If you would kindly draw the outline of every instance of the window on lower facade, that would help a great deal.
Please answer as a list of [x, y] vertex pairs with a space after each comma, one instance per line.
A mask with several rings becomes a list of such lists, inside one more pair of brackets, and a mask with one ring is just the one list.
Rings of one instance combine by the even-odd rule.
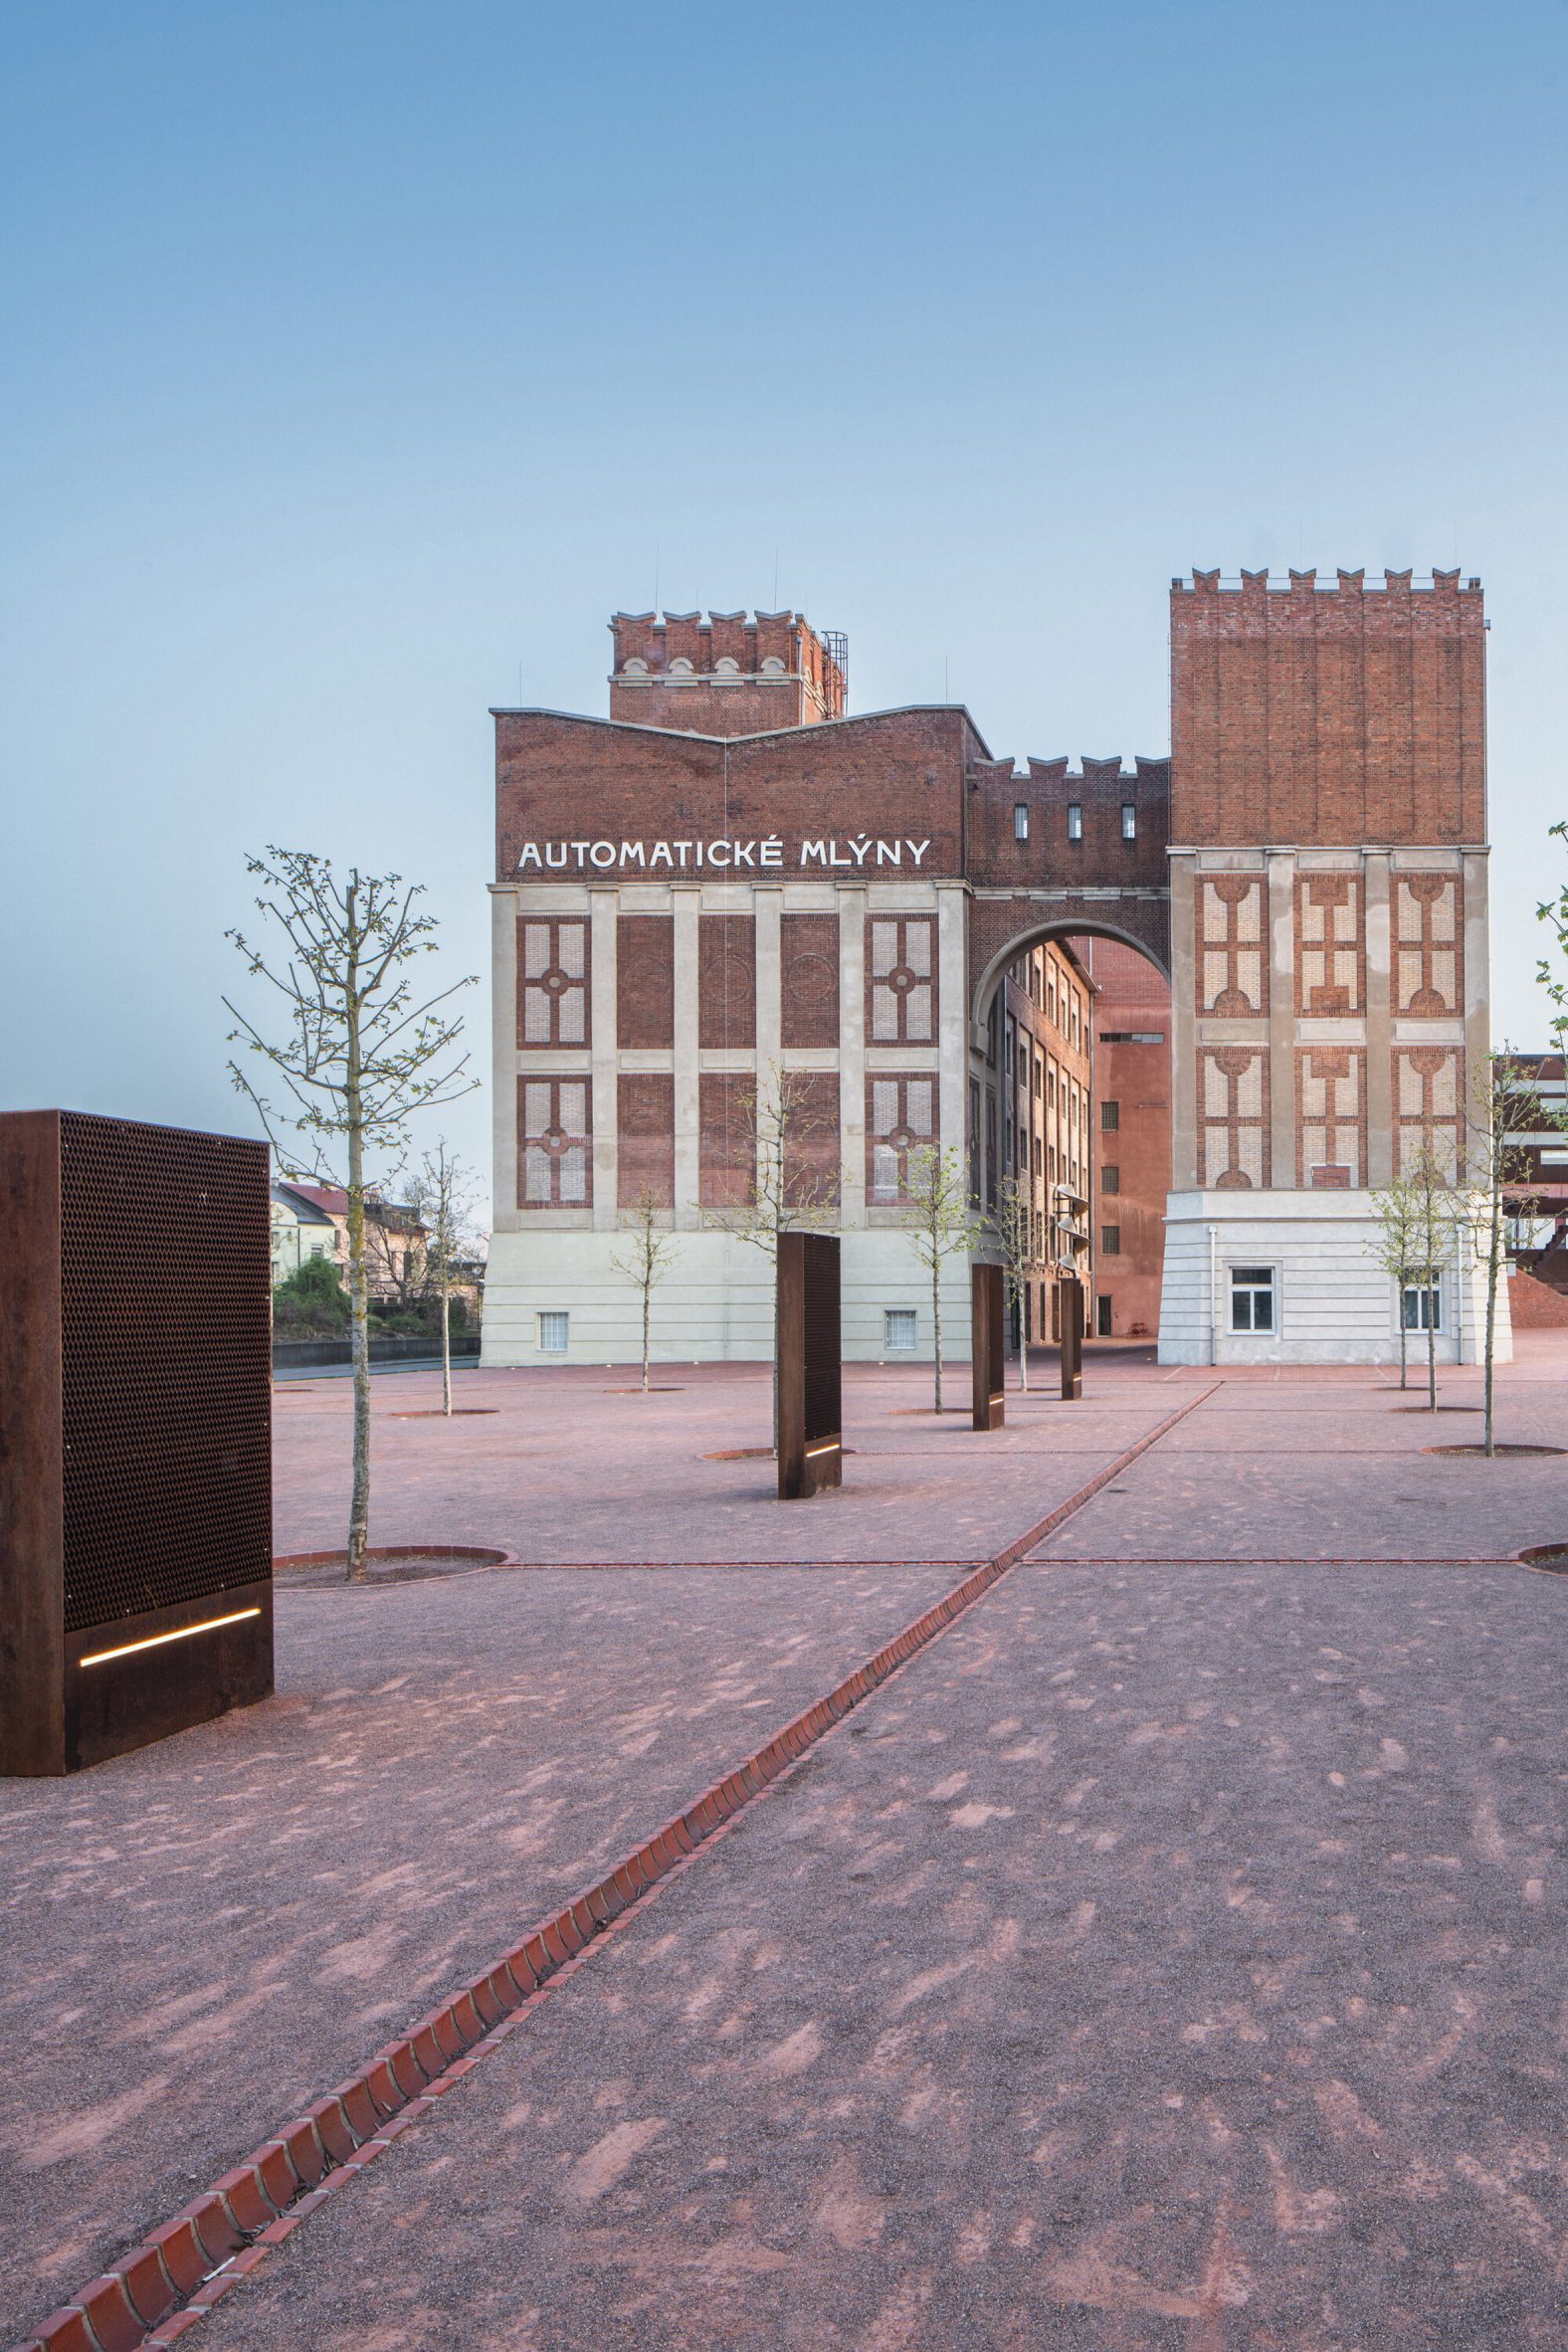
[[917, 1311], [910, 1308], [884, 1309], [884, 1346], [887, 1351], [913, 1350], [917, 1343]]
[[566, 1353], [569, 1345], [569, 1311], [540, 1311], [538, 1318], [538, 1345], [541, 1353]]
[[1121, 1237], [1119, 1224], [1106, 1224], [1101, 1227], [1100, 1247], [1102, 1255], [1109, 1256], [1121, 1255]]
[[1119, 1194], [1119, 1165], [1102, 1164], [1101, 1171], [1100, 1188], [1103, 1194]]
[[1402, 1316], [1404, 1329], [1408, 1332], [1442, 1331], [1443, 1325], [1441, 1276], [1432, 1276], [1427, 1280], [1405, 1285], [1402, 1294]]
[[1230, 1271], [1231, 1307], [1231, 1330], [1236, 1333], [1272, 1333], [1276, 1329], [1274, 1269], [1266, 1267], [1233, 1267]]
[[1119, 1132], [1119, 1099], [1102, 1099], [1100, 1106], [1100, 1127], [1102, 1132]]

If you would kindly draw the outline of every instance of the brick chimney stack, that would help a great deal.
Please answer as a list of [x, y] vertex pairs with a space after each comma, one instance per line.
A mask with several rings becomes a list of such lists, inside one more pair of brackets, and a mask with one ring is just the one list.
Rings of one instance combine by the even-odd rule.
[[846, 714], [847, 641], [840, 632], [816, 632], [799, 613], [741, 613], [616, 614], [610, 624], [614, 640], [614, 667], [610, 680], [610, 716], [615, 721], [709, 736], [736, 736], [811, 725]]

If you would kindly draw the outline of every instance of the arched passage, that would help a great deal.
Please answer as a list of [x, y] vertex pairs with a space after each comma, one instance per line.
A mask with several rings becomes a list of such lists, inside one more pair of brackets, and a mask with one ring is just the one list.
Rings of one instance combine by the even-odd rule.
[[1021, 1229], [1032, 1238], [1028, 1262], [1019, 1272], [1017, 1320], [1030, 1338], [1052, 1340], [1060, 1327], [1060, 1280], [1073, 1268], [1084, 1282], [1087, 1332], [1098, 1338], [1152, 1344], [1158, 1335], [1166, 1202], [1171, 1179], [1171, 996], [1165, 906], [1155, 901], [1158, 921], [1124, 919], [1130, 909], [1010, 900], [1005, 928], [993, 918], [990, 942], [972, 937], [968, 1053], [969, 1124], [975, 1155], [975, 1191], [1016, 1259]]

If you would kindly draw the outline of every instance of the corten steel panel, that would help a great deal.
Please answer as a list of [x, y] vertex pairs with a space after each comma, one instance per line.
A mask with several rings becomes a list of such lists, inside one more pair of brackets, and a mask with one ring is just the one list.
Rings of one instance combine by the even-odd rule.
[[840, 1326], [840, 1247], [837, 1237], [787, 1232], [779, 1236], [776, 1298], [778, 1370], [776, 1441], [780, 1499], [802, 1498], [842, 1483], [842, 1356]]
[[980, 1431], [996, 1430], [1005, 1425], [1004, 1358], [1004, 1274], [1001, 1265], [981, 1263], [971, 1268], [972, 1319], [972, 1385], [973, 1427]]
[[0, 1171], [7, 1210], [1, 1260], [6, 1297], [22, 1302], [0, 1341], [0, 1530], [5, 1537], [3, 1622], [0, 1626], [0, 1771], [60, 1773], [97, 1761], [263, 1695], [272, 1687], [269, 1161], [265, 1144], [64, 1112], [0, 1115]]
[[1073, 1277], [1063, 1278], [1060, 1285], [1061, 1313], [1061, 1395], [1067, 1401], [1081, 1399], [1081, 1347], [1084, 1313], [1084, 1296], [1082, 1282]]

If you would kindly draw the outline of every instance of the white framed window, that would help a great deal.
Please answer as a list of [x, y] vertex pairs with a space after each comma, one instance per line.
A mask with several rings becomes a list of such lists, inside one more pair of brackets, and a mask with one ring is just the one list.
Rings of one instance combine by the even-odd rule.
[[1070, 803], [1067, 810], [1067, 833], [1070, 842], [1081, 842], [1083, 833], [1081, 804]]
[[568, 1350], [570, 1317], [567, 1311], [540, 1311], [538, 1318], [538, 1346], [541, 1353], [565, 1354]]
[[1029, 809], [1027, 804], [1014, 804], [1014, 826], [1015, 840], [1023, 842], [1029, 839]]
[[1125, 841], [1133, 841], [1136, 837], [1136, 804], [1123, 803], [1121, 807], [1121, 838]]
[[1441, 1332], [1443, 1328], [1443, 1287], [1441, 1274], [1433, 1273], [1426, 1280], [1404, 1285], [1401, 1306], [1403, 1326], [1407, 1332]]
[[886, 1308], [884, 1312], [884, 1346], [887, 1352], [913, 1350], [917, 1344], [917, 1312], [911, 1308]]
[[1239, 1334], [1274, 1334], [1277, 1328], [1275, 1286], [1275, 1271], [1273, 1267], [1234, 1266], [1229, 1269], [1231, 1313], [1230, 1330]]

